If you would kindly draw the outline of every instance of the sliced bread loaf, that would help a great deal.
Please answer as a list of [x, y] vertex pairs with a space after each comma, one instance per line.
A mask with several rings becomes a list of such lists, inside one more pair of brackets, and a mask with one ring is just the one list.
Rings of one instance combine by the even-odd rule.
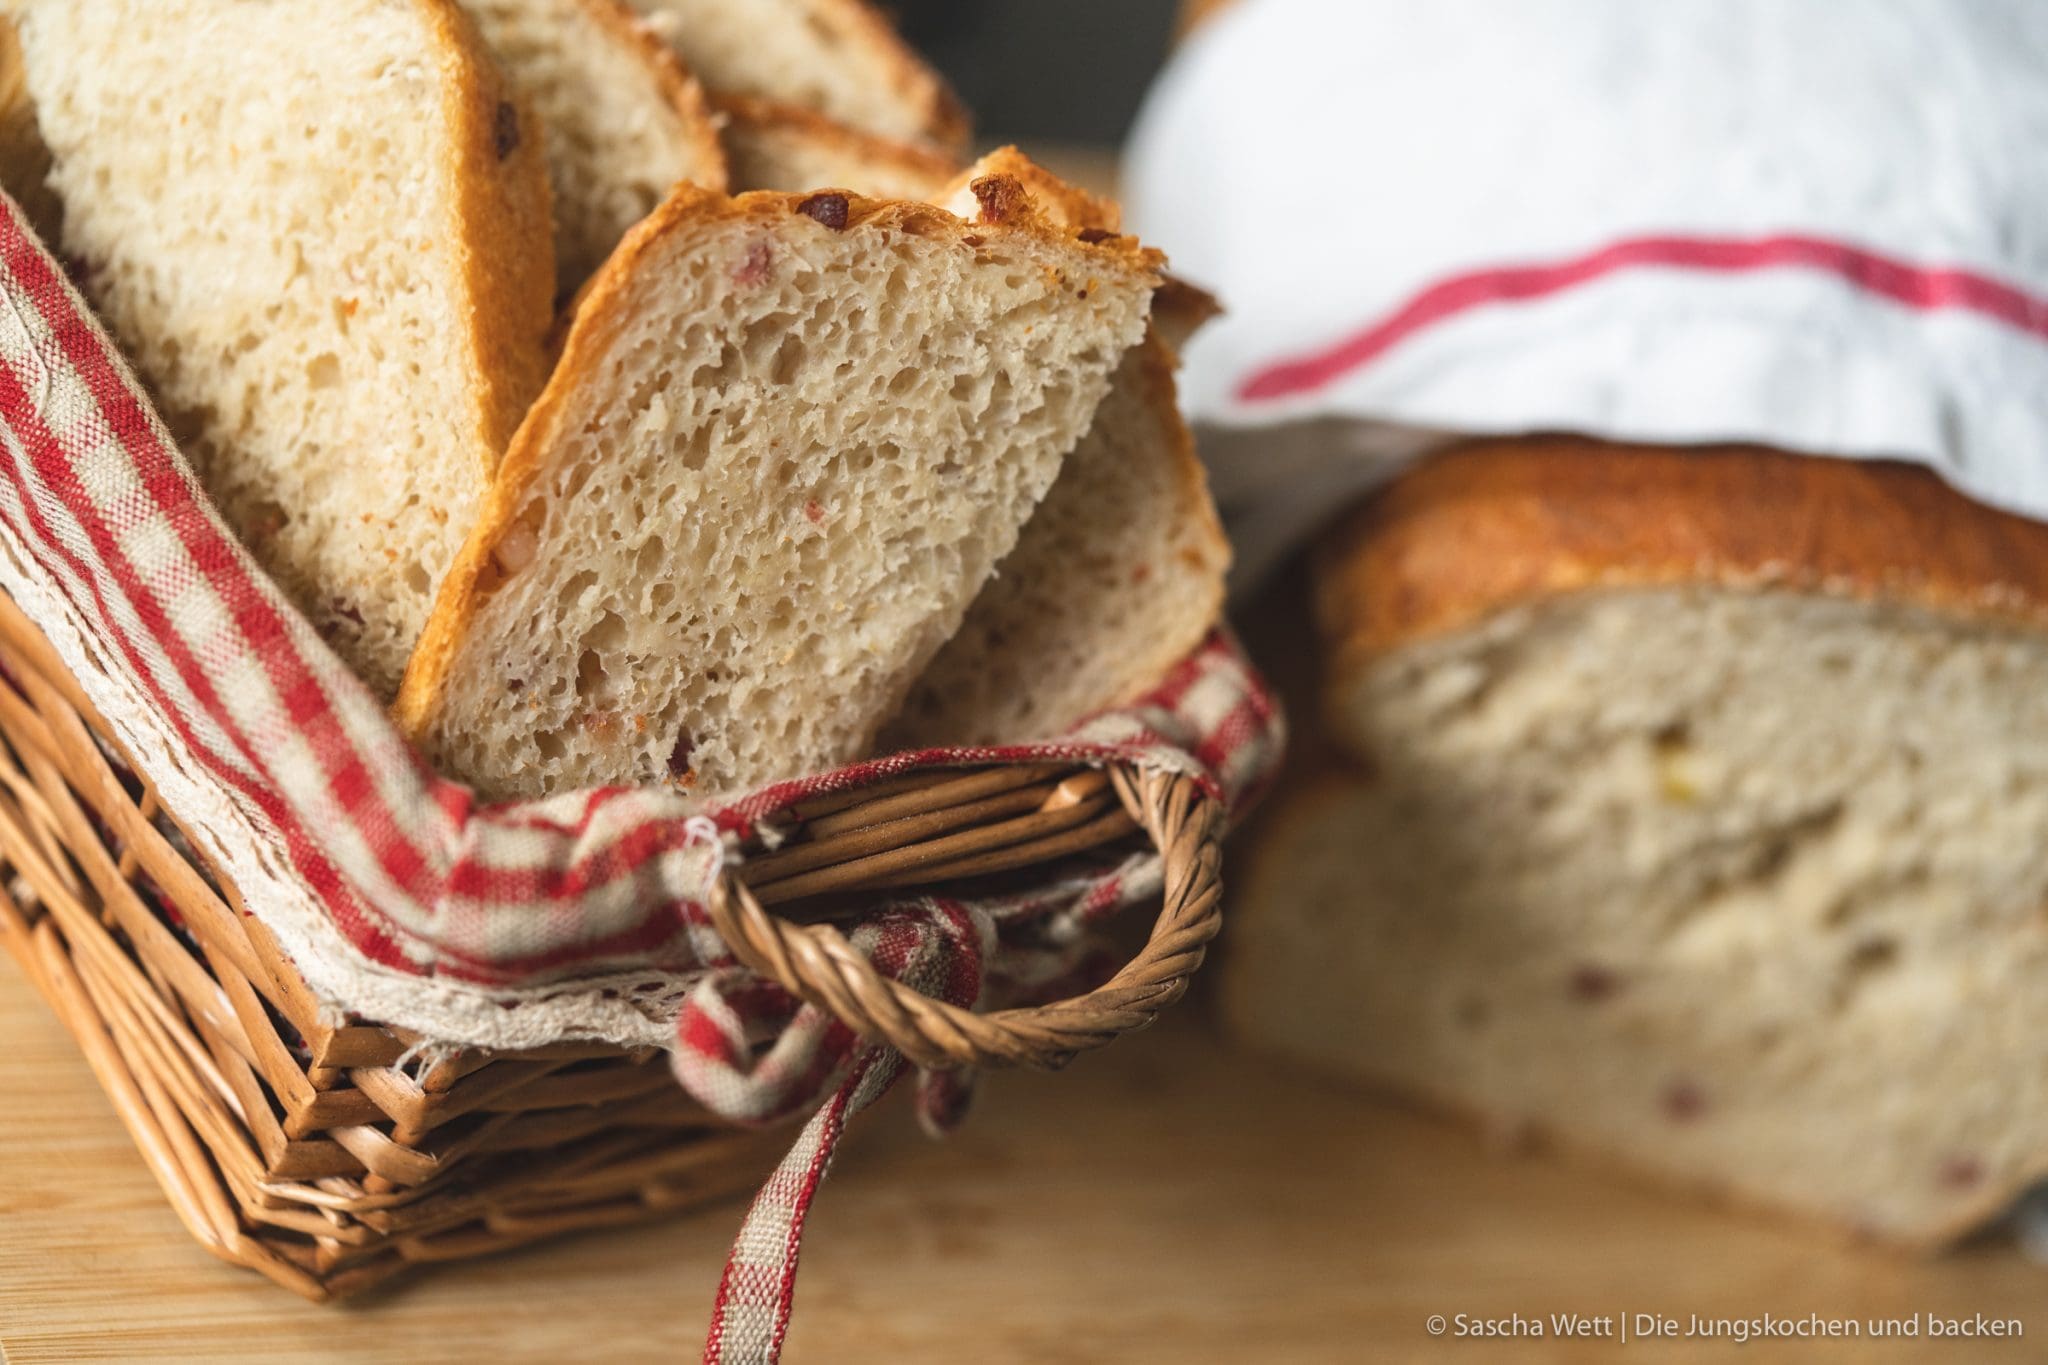
[[806, 108], [754, 97], [725, 95], [715, 99], [735, 192], [758, 189], [792, 191], [837, 187], [875, 198], [922, 200], [935, 199], [959, 169], [954, 159], [926, 145], [902, 142], [859, 131]]
[[[1173, 353], [1160, 335], [1161, 287], [1147, 338], [1124, 358], [1091, 428], [1021, 537], [881, 738], [888, 750], [1055, 737], [1089, 714], [1136, 697], [1197, 646], [1221, 613], [1229, 551], [1178, 403]], [[943, 203], [981, 223], [1027, 209], [1016, 194], [1065, 225], [1095, 233], [1115, 228], [1116, 206], [1066, 184], [1008, 147], [990, 155], [941, 194]]]
[[1253, 850], [1223, 984], [1236, 1031], [1292, 1055], [1619, 1157], [1634, 1167], [1905, 1243], [1945, 1241], [1995, 1214], [2048, 1166], [2048, 813], [2048, 527], [1977, 508], [1919, 470], [1752, 451], [1617, 450], [1575, 440], [1477, 446], [1414, 471], [1337, 529], [1321, 571], [1330, 728], [1357, 767], [1284, 799]]
[[1084, 241], [1032, 217], [972, 227], [931, 206], [862, 200], [842, 194], [716, 196], [685, 187], [631, 234], [586, 292], [553, 380], [525, 423], [411, 664], [395, 712], [440, 766], [491, 796], [535, 795], [589, 784], [667, 780], [704, 792], [733, 792], [857, 757], [945, 640], [1087, 429], [1119, 362], [1142, 332], [1159, 261], [1124, 238]]
[[79, 263], [87, 291], [145, 376], [205, 486], [266, 568], [370, 684], [390, 693], [507, 440], [543, 380], [553, 293], [546, 174], [534, 126], [454, 0], [335, 0], [314, 24], [300, 7], [224, 0], [24, 0], [19, 16], [28, 87], [54, 160], [51, 183], [64, 204], [63, 249]]
[[725, 160], [705, 95], [672, 50], [649, 30], [622, 0], [464, 0], [496, 54], [542, 121], [553, 200], [558, 293], [568, 295], [593, 273], [632, 225], [647, 215], [679, 180], [722, 191], [728, 186]]
[[963, 153], [969, 132], [964, 111], [943, 79], [903, 42], [890, 23], [863, 0], [631, 0], [714, 93], [759, 97], [815, 110], [843, 124], [891, 140], [927, 144], [954, 157]]

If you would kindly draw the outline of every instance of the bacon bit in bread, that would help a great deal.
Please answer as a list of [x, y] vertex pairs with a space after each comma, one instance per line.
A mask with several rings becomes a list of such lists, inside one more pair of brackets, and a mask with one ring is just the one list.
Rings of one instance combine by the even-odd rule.
[[1030, 201], [1021, 183], [1011, 176], [994, 175], [977, 178], [971, 183], [970, 188], [980, 206], [980, 221], [991, 224], [1002, 224], [1030, 211]]
[[766, 278], [772, 258], [772, 252], [767, 240], [753, 242], [740, 264], [731, 272], [734, 282], [741, 285], [757, 285]]
[[247, 535], [252, 545], [260, 546], [275, 537], [287, 524], [288, 518], [282, 507], [274, 502], [264, 502], [259, 504], [250, 522]]
[[608, 735], [617, 729], [619, 718], [616, 712], [599, 710], [584, 713], [581, 719], [582, 728], [588, 733], [601, 736]]
[[1673, 1121], [1682, 1123], [1694, 1121], [1703, 1116], [1707, 1107], [1707, 1099], [1703, 1090], [1691, 1080], [1681, 1079], [1668, 1086], [1664, 1092], [1661, 1101], [1666, 1116]]
[[814, 524], [822, 524], [825, 519], [824, 509], [816, 499], [810, 499], [805, 503], [804, 510], [805, 517]]
[[1621, 989], [1621, 978], [1613, 971], [1597, 964], [1587, 963], [1574, 968], [1569, 979], [1569, 991], [1573, 999], [1593, 1003], [1610, 998]]
[[850, 205], [847, 195], [836, 192], [822, 192], [806, 198], [797, 205], [797, 211], [836, 231], [846, 229], [850, 216]]

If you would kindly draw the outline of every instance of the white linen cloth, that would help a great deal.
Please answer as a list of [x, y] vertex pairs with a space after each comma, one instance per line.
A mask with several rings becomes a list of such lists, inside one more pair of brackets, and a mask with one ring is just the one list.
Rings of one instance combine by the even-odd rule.
[[1187, 43], [1149, 97], [1128, 154], [1128, 222], [1229, 310], [1189, 346], [1184, 385], [1248, 581], [1349, 496], [1449, 434], [1557, 430], [1674, 444], [1743, 439], [1811, 453], [1919, 460], [1980, 501], [2048, 520], [2048, 2], [2013, 0], [1242, 0]]

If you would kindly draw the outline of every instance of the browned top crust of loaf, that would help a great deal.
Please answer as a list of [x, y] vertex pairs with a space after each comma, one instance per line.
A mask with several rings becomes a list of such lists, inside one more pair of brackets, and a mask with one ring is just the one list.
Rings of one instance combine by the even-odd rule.
[[722, 192], [729, 188], [727, 161], [710, 100], [698, 80], [672, 48], [653, 31], [624, 0], [580, 0], [592, 19], [612, 32], [619, 40], [637, 50], [653, 74], [663, 97], [689, 128], [693, 163], [699, 170], [695, 181], [705, 188]]
[[[813, 142], [834, 145], [847, 160], [888, 166], [907, 181], [922, 181], [929, 187], [921, 197], [933, 197], [960, 170], [955, 157], [929, 146], [898, 141], [856, 129], [803, 106], [755, 96], [721, 93], [710, 96], [710, 107], [725, 126], [756, 130], [765, 134], [783, 133]], [[757, 187], [740, 184], [731, 187], [741, 190]]]
[[672, 234], [712, 231], [722, 224], [749, 221], [769, 226], [799, 216], [834, 232], [873, 227], [954, 242], [963, 250], [977, 250], [992, 231], [1028, 234], [1083, 252], [1107, 273], [1137, 271], [1157, 277], [1165, 257], [1128, 237], [1100, 237], [1054, 225], [1036, 213], [1002, 227], [972, 225], [935, 206], [914, 202], [873, 200], [838, 190], [798, 193], [759, 191], [732, 198], [685, 183], [629, 233], [581, 294], [557, 367], [511, 443], [475, 524], [446, 576], [392, 706], [393, 719], [415, 739], [426, 733], [439, 709], [454, 659], [468, 626], [502, 580], [495, 551], [512, 527], [571, 393], [585, 381], [615, 330], [631, 321], [624, 301], [639, 259]]
[[1121, 230], [1121, 208], [1115, 201], [1080, 189], [1037, 164], [1014, 145], [1006, 145], [988, 153], [963, 170], [933, 198], [959, 211], [970, 194], [978, 206], [979, 221], [999, 223], [1035, 202], [1057, 218], [1077, 228], [1113, 233]]
[[1693, 584], [1779, 588], [1909, 604], [1946, 612], [2048, 625], [2048, 527], [1976, 504], [1916, 466], [1790, 454], [1756, 447], [1640, 448], [1569, 436], [1486, 440], [1465, 445], [1421, 464], [1347, 514], [1321, 543], [1316, 578], [1317, 616], [1334, 671], [1341, 674], [1381, 653], [1465, 627], [1518, 604], [1578, 589]]
[[442, 41], [442, 58], [460, 73], [448, 84], [447, 111], [454, 134], [455, 173], [451, 178], [463, 200], [456, 221], [485, 227], [497, 235], [498, 248], [464, 252], [474, 301], [472, 373], [479, 404], [483, 443], [492, 462], [503, 452], [548, 373], [547, 335], [553, 322], [554, 272], [552, 207], [538, 119], [508, 82], [470, 17], [452, 0], [423, 0], [424, 9]]
[[[971, 204], [975, 221], [998, 223], [1035, 207], [1047, 212], [1056, 222], [1099, 234], [1121, 231], [1121, 209], [1115, 200], [1080, 189], [1033, 161], [1013, 144], [988, 152], [930, 197], [966, 217]], [[1225, 310], [1208, 291], [1168, 274], [1153, 297], [1154, 331], [1175, 357], [1194, 332]]]

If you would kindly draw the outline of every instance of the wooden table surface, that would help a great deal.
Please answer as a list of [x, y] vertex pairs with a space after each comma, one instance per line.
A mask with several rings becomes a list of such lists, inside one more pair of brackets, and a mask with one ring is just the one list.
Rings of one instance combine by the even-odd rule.
[[[805, 1256], [789, 1362], [1109, 1362], [1698, 1359], [1955, 1360], [1952, 1341], [1691, 1347], [1679, 1342], [1431, 1340], [1424, 1328], [1430, 1314], [1921, 1315], [2019, 1317], [2027, 1340], [1976, 1344], [1967, 1359], [2048, 1359], [2048, 1272], [1995, 1245], [1929, 1263], [1846, 1247], [1812, 1232], [1713, 1210], [1543, 1156], [1492, 1153], [1473, 1135], [1233, 1053], [1205, 1031], [1198, 1009], [1053, 1076], [992, 1077], [965, 1132], [943, 1145], [919, 1137], [900, 1104], [870, 1116], [821, 1196]], [[350, 1307], [314, 1308], [251, 1274], [214, 1262], [184, 1237], [69, 1040], [3, 960], [0, 967], [0, 1341], [12, 1365], [85, 1360], [300, 1361], [647, 1361], [692, 1358], [739, 1207], [729, 1204], [662, 1225], [582, 1237], [436, 1272]]]

